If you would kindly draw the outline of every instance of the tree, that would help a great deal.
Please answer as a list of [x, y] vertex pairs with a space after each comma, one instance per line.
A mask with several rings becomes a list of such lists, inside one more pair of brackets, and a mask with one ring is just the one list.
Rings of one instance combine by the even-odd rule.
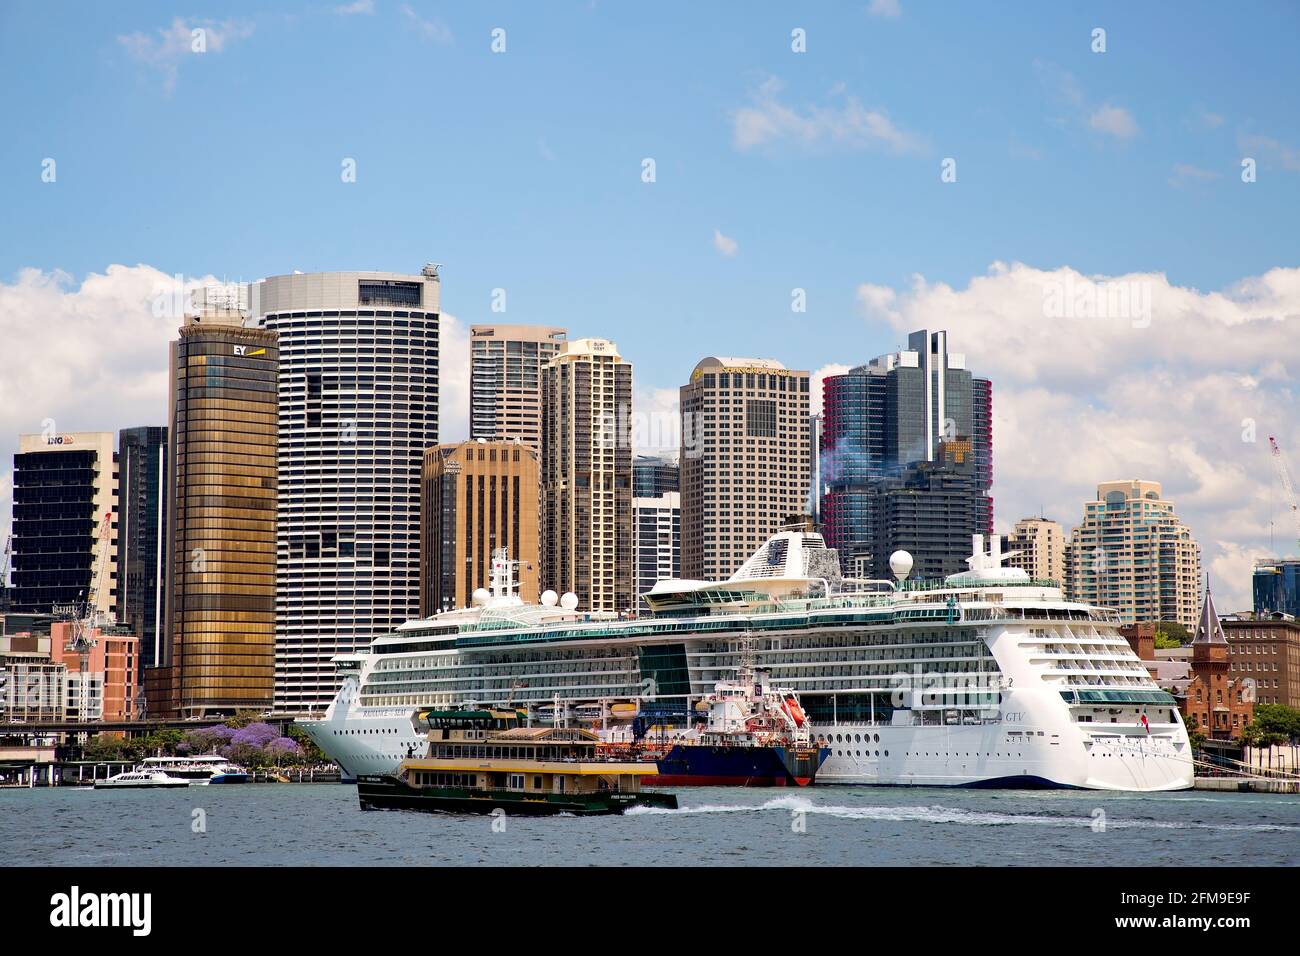
[[259, 720], [261, 716], [259, 711], [251, 709], [238, 710], [233, 716], [227, 718], [224, 722], [224, 726], [236, 729], [241, 729]]
[[303, 728], [296, 724], [290, 724], [286, 730], [286, 736], [295, 742], [299, 748], [301, 761], [306, 764], [312, 765], [330, 763], [329, 759], [325, 755], [315, 744]]
[[123, 738], [101, 733], [89, 738], [82, 749], [83, 758], [92, 761], [118, 761], [134, 759], [134, 748], [132, 743]]
[[1181, 623], [1170, 621], [1156, 622], [1155, 628], [1154, 645], [1155, 649], [1173, 649], [1184, 645], [1190, 642], [1191, 638], [1186, 628]]
[[1207, 737], [1205, 733], [1201, 731], [1196, 717], [1189, 714], [1185, 720], [1185, 725], [1189, 740], [1193, 753], [1200, 751], [1203, 747]]

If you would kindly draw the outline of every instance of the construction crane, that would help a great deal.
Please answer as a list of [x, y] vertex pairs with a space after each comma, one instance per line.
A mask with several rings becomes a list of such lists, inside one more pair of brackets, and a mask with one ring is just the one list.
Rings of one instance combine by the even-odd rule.
[[8, 584], [8, 575], [11, 558], [11, 552], [13, 536], [11, 532], [6, 538], [2, 562], [0, 566], [0, 613], [8, 610], [11, 600], [10, 590]]
[[1298, 546], [1300, 546], [1300, 505], [1297, 500], [1297, 494], [1285, 457], [1279, 444], [1273, 436], [1269, 436], [1272, 457], [1282, 485], [1284, 496], [1284, 503], [1290, 512], [1296, 528]]
[[71, 636], [64, 650], [77, 653], [79, 657], [80, 696], [78, 720], [85, 721], [90, 719], [87, 707], [89, 654], [97, 642], [94, 629], [106, 621], [98, 608], [98, 596], [102, 589], [107, 566], [112, 511], [105, 513], [100, 523], [97, 539], [97, 551], [95, 564], [84, 602], [77, 617], [72, 621]]

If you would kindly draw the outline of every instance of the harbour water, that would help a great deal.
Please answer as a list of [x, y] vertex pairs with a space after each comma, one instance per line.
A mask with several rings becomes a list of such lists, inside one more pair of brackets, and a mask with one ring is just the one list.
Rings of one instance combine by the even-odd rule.
[[508, 819], [437, 814], [359, 811], [355, 787], [335, 784], [195, 787], [180, 791], [105, 792], [73, 788], [0, 791], [0, 865], [134, 866], [139, 865], [700, 865], [967, 865], [1272, 866], [1300, 864], [1300, 796], [1225, 793], [1113, 794], [1076, 791], [998, 791], [820, 786], [796, 791], [720, 788], [680, 788], [678, 811], [635, 811], [624, 817]]

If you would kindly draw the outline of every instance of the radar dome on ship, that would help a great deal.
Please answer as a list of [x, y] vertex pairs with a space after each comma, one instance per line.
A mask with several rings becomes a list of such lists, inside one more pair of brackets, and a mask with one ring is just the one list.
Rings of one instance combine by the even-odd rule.
[[483, 606], [487, 604], [491, 596], [489, 591], [485, 588], [479, 588], [474, 590], [472, 597], [473, 604], [477, 606]]
[[576, 610], [579, 602], [577, 595], [573, 592], [565, 592], [560, 599], [560, 604], [563, 609], [570, 611]]
[[891, 554], [889, 561], [890, 568], [895, 577], [901, 579], [906, 578], [913, 568], [914, 563], [913, 558], [910, 553], [904, 550], [899, 550]]
[[543, 606], [549, 607], [553, 607], [557, 604], [559, 597], [556, 591], [547, 588], [540, 596], [540, 601]]

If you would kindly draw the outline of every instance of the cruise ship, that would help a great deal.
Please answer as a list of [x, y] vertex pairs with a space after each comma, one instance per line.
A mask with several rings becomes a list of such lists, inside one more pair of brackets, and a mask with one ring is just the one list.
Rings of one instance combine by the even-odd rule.
[[635, 618], [583, 613], [573, 595], [544, 594], [540, 605], [526, 604], [513, 593], [509, 560], [495, 554], [490, 588], [477, 591], [473, 606], [406, 623], [362, 652], [337, 656], [342, 686], [321, 718], [300, 721], [316, 743], [350, 775], [390, 772], [424, 745], [418, 721], [421, 710], [476, 704], [526, 708], [537, 722], [579, 721], [617, 739], [634, 719], [662, 736], [691, 731], [699, 719], [697, 708], [720, 680], [735, 679], [743, 647], [775, 682], [798, 693], [816, 737], [830, 749], [817, 783], [990, 787], [1054, 787], [1128, 791], [1188, 789], [1194, 780], [1191, 747], [1174, 699], [1156, 685], [1121, 634], [1117, 612], [1066, 600], [1057, 582], [1033, 580], [1022, 569], [1005, 567], [1000, 537], [974, 536], [968, 570], [937, 581], [908, 580], [913, 560], [905, 551], [891, 556], [892, 581], [842, 578], [837, 554], [814, 532], [788, 529], [773, 536], [725, 582], [661, 581], [643, 597], [648, 612]]

